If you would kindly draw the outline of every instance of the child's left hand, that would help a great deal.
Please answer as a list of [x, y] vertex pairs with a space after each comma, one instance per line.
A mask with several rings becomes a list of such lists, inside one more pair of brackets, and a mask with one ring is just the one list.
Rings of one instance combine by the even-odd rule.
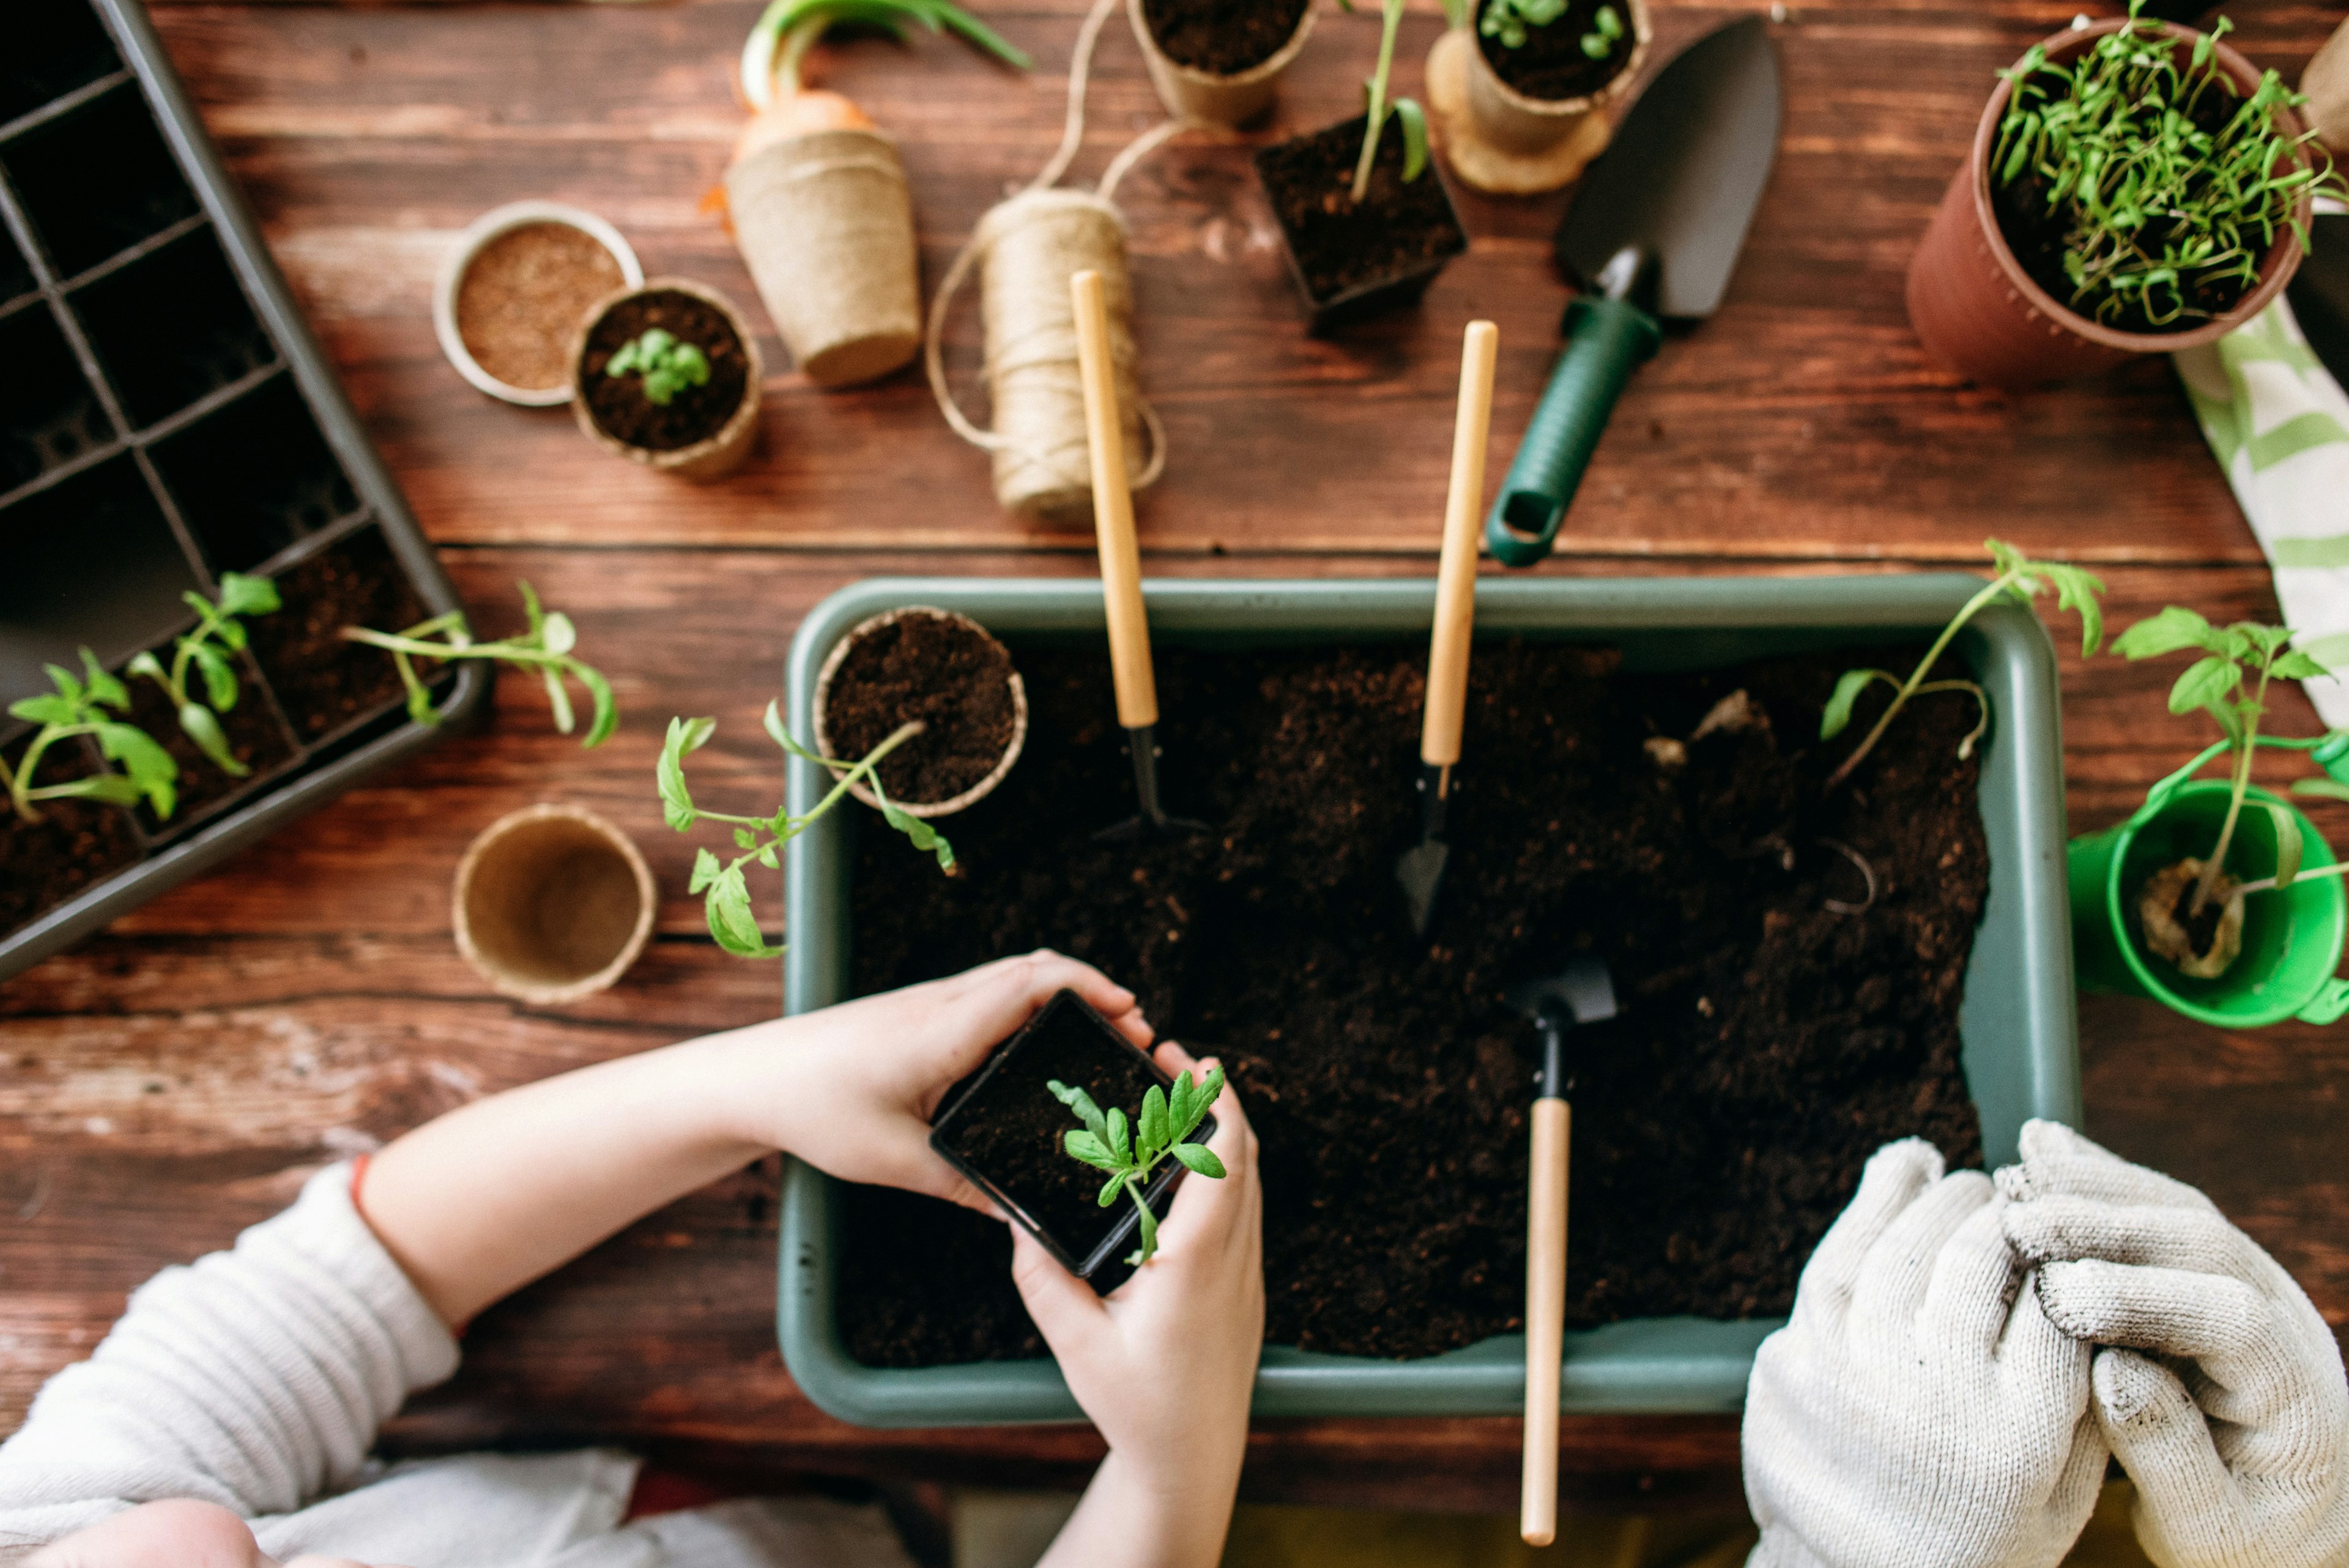
[[1149, 1048], [1154, 1036], [1132, 993], [1086, 964], [1046, 950], [987, 964], [966, 973], [711, 1037], [742, 1106], [741, 1135], [780, 1147], [841, 1179], [898, 1187], [994, 1214], [994, 1205], [928, 1147], [930, 1123], [947, 1089], [971, 1072], [1057, 991], [1072, 989], [1138, 1046]]

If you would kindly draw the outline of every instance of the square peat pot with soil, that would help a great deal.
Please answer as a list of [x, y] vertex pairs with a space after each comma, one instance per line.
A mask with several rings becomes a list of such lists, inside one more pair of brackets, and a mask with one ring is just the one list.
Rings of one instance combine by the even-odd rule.
[[[1830, 578], [1481, 579], [1462, 773], [1444, 891], [1427, 936], [1414, 939], [1392, 867], [1420, 833], [1413, 786], [1433, 584], [1427, 581], [1159, 581], [1144, 585], [1159, 667], [1161, 768], [1169, 810], [1207, 820], [1207, 835], [1140, 846], [1094, 836], [1134, 808], [1109, 683], [1101, 589], [1089, 580], [873, 579], [833, 595], [801, 626], [786, 671], [792, 725], [804, 738], [825, 654], [864, 618], [916, 603], [966, 613], [1002, 638], [1023, 672], [1031, 719], [1021, 760], [991, 796], [938, 823], [962, 862], [954, 878], [858, 812], [828, 815], [788, 848], [785, 1010], [794, 1014], [1045, 944], [1089, 960], [1136, 990], [1161, 1033], [1223, 1059], [1262, 1140], [1268, 1332], [1253, 1407], [1258, 1417], [1502, 1415], [1522, 1409], [1526, 1148], [1535, 1029], [1507, 1003], [1511, 988], [1588, 954], [1610, 965], [1622, 1012], [1570, 1038], [1574, 1129], [1563, 1405], [1575, 1413], [1734, 1411], [1759, 1342], [1783, 1321], [1800, 1267], [1881, 1141], [1920, 1133], [1962, 1167], [2008, 1161], [2028, 1116], [2076, 1121], [2079, 1097], [2055, 664], [2048, 635], [2025, 607], [2002, 603], [1976, 618], [1951, 652], [1988, 701], [1986, 735], [1960, 758], [1980, 711], [1955, 691], [1910, 705], [1846, 785], [1824, 780], [1884, 701], [1871, 692], [1840, 742], [1817, 740], [1820, 710], [1845, 667], [1908, 667], [1981, 582], [1954, 575]], [[1004, 1227], [934, 1200], [843, 1184], [791, 1162], [781, 1215], [779, 1338], [793, 1378], [828, 1413], [869, 1427], [955, 1426], [1081, 1418], [1009, 1282]], [[803, 812], [828, 780], [793, 760], [789, 800]]]

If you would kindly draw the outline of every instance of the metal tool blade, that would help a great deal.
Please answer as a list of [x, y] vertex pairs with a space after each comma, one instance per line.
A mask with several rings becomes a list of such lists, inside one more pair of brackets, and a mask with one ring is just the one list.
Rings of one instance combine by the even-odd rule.
[[1558, 973], [1512, 988], [1508, 994], [1509, 1004], [1535, 1019], [1562, 1014], [1577, 1024], [1589, 1024], [1616, 1017], [1618, 1006], [1608, 967], [1599, 959], [1587, 954], [1575, 957]]
[[2349, 213], [2319, 213], [2312, 223], [2312, 246], [2287, 290], [2292, 310], [2311, 347], [2337, 382], [2349, 389]]
[[1663, 68], [1626, 114], [1607, 151], [1586, 172], [1557, 234], [1557, 259], [1579, 288], [1588, 291], [1610, 259], [1628, 247], [1652, 253], [1661, 265], [1657, 314], [1683, 320], [1708, 317], [1719, 305], [1775, 159], [1781, 117], [1780, 73], [1764, 19], [1755, 16], [1723, 26], [1690, 46]]
[[1405, 893], [1413, 934], [1423, 936], [1428, 928], [1450, 849], [1442, 839], [1429, 837], [1399, 857], [1396, 867], [1396, 876]]

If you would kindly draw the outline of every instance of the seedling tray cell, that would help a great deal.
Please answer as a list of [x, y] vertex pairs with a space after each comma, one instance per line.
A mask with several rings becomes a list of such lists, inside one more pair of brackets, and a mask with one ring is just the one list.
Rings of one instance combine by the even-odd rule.
[[[232, 747], [253, 771], [242, 780], [213, 768], [178, 732], [160, 689], [136, 681], [134, 719], [180, 760], [181, 806], [171, 818], [87, 802], [51, 802], [36, 825], [0, 814], [0, 980], [234, 852], [444, 732], [410, 722], [391, 660], [338, 637], [348, 623], [396, 629], [460, 607], [426, 543], [347, 404], [135, 0], [46, 0], [23, 20], [0, 64], [0, 353], [13, 372], [0, 396], [0, 705], [49, 690], [45, 663], [78, 669], [83, 646], [115, 671], [144, 649], [170, 661], [172, 639], [194, 624], [184, 594], [217, 595], [222, 572], [264, 573], [278, 581], [286, 607], [251, 620], [237, 704], [223, 718]], [[440, 676], [438, 696], [453, 724], [478, 709], [489, 680], [470, 664]], [[103, 764], [78, 743], [50, 752], [43, 782], [83, 775]], [[0, 755], [20, 755], [33, 726], [0, 717]]]
[[[1956, 644], [1993, 707], [1977, 794], [1991, 857], [1989, 891], [1959, 1013], [1962, 1066], [1992, 1164], [2013, 1158], [2023, 1121], [2033, 1116], [2077, 1122], [2079, 1096], [2055, 665], [2048, 635], [2027, 609], [2003, 604], [1983, 613]], [[1733, 665], [1769, 656], [1929, 639], [1982, 584], [1965, 576], [1792, 579], [1483, 579], [1476, 589], [1476, 635], [1614, 646], [1630, 670], [1685, 670]], [[842, 1190], [814, 1168], [792, 1161], [786, 1171], [781, 1224], [778, 1335], [793, 1379], [826, 1412], [865, 1426], [908, 1427], [1073, 1420], [1081, 1415], [1054, 1364], [1040, 1359], [892, 1370], [859, 1364], [846, 1351], [835, 1298], [842, 1256]], [[1390, 641], [1423, 647], [1434, 604], [1430, 582], [1214, 582], [1145, 583], [1153, 635], [1164, 644], [1226, 649]], [[1729, 1411], [1741, 1406], [1755, 1348], [1781, 1320], [1630, 1319], [1568, 1334], [1561, 1392], [1566, 1408], [1583, 1413]], [[1523, 1408], [1523, 1338], [1507, 1334], [1428, 1359], [1397, 1362], [1266, 1347], [1252, 1408], [1258, 1417], [1503, 1415]], [[1099, 587], [1086, 582], [879, 578], [834, 594], [801, 626], [785, 672], [794, 731], [807, 734], [814, 676], [833, 643], [859, 620], [901, 605], [932, 605], [968, 614], [1019, 650], [1048, 641], [1101, 643], [1103, 623]], [[849, 991], [854, 818], [834, 813], [795, 839], [788, 849], [785, 1011], [797, 1015], [846, 999]], [[829, 781], [796, 760], [788, 771], [792, 809], [805, 810]]]

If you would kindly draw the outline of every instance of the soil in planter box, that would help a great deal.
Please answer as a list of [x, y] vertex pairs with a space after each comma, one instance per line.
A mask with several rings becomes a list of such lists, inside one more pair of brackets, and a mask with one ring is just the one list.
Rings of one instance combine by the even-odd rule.
[[[605, 313], [587, 337], [580, 360], [589, 411], [597, 426], [620, 441], [651, 452], [679, 450], [715, 436], [743, 402], [748, 378], [748, 361], [741, 343], [725, 316], [704, 300], [680, 291], [656, 289], [627, 298]], [[700, 348], [709, 362], [711, 375], [705, 384], [680, 389], [667, 405], [655, 404], [644, 395], [641, 378], [633, 373], [613, 378], [605, 374], [605, 366], [625, 345], [654, 327], [666, 329], [680, 341]]]
[[1360, 118], [1267, 149], [1257, 156], [1257, 169], [1288, 239], [1292, 258], [1314, 300], [1325, 302], [1358, 286], [1410, 275], [1465, 250], [1467, 243], [1448, 202], [1432, 160], [1414, 181], [1402, 181], [1403, 137], [1400, 122], [1392, 118], [1384, 128], [1364, 201], [1351, 201], [1351, 183], [1362, 140], [1363, 119]]
[[[369, 526], [277, 576], [282, 608], [248, 620], [252, 651], [274, 691], [285, 715], [303, 742], [316, 741], [402, 699], [404, 689], [389, 652], [345, 641], [339, 632], [348, 625], [397, 633], [425, 620], [429, 614], [380, 532]], [[419, 673], [429, 681], [438, 674], [430, 661], [418, 660]]]
[[[0, 936], [12, 932], [108, 875], [139, 860], [141, 851], [128, 812], [119, 807], [94, 801], [68, 799], [36, 802], [40, 821], [26, 825], [5, 800], [0, 798]], [[44, 753], [34, 782], [37, 784], [61, 784], [100, 771], [95, 753], [78, 740], [56, 743]], [[13, 771], [34, 738], [27, 733], [10, 744], [5, 753]]]
[[933, 616], [908, 616], [858, 639], [834, 672], [827, 695], [826, 726], [838, 758], [859, 759], [908, 721], [922, 720], [928, 728], [885, 757], [878, 768], [884, 790], [895, 800], [920, 805], [950, 800], [980, 782], [996, 767], [1013, 737], [1015, 712], [1009, 683], [1014, 666], [1001, 644], [954, 621]]
[[[233, 754], [251, 771], [245, 777], [233, 777], [220, 768], [181, 729], [168, 693], [153, 680], [116, 671], [132, 696], [129, 720], [160, 742], [180, 766], [175, 810], [169, 823], [157, 818], [145, 802], [136, 807], [141, 826], [151, 837], [175, 832], [211, 807], [294, 761], [295, 752], [248, 656], [235, 655], [240, 688], [235, 706], [217, 714]], [[185, 677], [191, 698], [207, 702], [201, 671], [191, 664]], [[152, 650], [168, 671], [175, 656], [175, 645], [168, 642]], [[256, 629], [260, 617], [246, 618], [248, 629]]]
[[1217, 75], [1234, 75], [1259, 65], [1279, 50], [1295, 33], [1310, 0], [1142, 0], [1144, 21], [1162, 52], [1178, 64]]
[[[1504, 82], [1528, 98], [1547, 102], [1561, 102], [1585, 97], [1604, 88], [1628, 64], [1635, 46], [1629, 6], [1620, 0], [1570, 0], [1563, 16], [1549, 24], [1526, 28], [1526, 41], [1514, 50], [1479, 29], [1476, 42], [1485, 57]], [[1583, 51], [1581, 38], [1595, 32], [1595, 18], [1602, 5], [1610, 5], [1623, 28], [1605, 55], [1594, 57]]]
[[[1907, 669], [1916, 649], [1844, 649], [1717, 671], [1630, 675], [1607, 651], [1497, 642], [1475, 652], [1452, 860], [1429, 941], [1413, 941], [1392, 863], [1419, 835], [1415, 777], [1424, 646], [1232, 653], [1159, 650], [1168, 805], [1212, 825], [1202, 839], [1097, 845], [1092, 832], [1133, 809], [1106, 664], [1094, 649], [1020, 649], [1032, 711], [1028, 751], [1000, 789], [957, 818], [956, 878], [876, 826], [859, 835], [854, 899], [854, 990], [870, 993], [1049, 943], [1132, 985], [1160, 1031], [1225, 1060], [1262, 1141], [1270, 1340], [1321, 1351], [1401, 1358], [1440, 1353], [1519, 1326], [1523, 1292], [1526, 1125], [1536, 1036], [1504, 992], [1585, 950], [1609, 962], [1624, 1015], [1573, 1036], [1574, 1166], [1568, 1311], [1576, 1325], [1657, 1314], [1764, 1316], [1787, 1310], [1799, 1270], [1881, 1142], [1921, 1134], [1960, 1165], [1980, 1161], [1980, 1130], [1959, 1068], [1958, 1004], [1988, 878], [1973, 763], [1954, 755], [1976, 713], [1960, 696], [1919, 703], [1843, 791], [1819, 793], [1846, 746], [1815, 740], [1837, 673], [1860, 662]], [[942, 1202], [851, 1189], [840, 1314], [859, 1360], [893, 1366], [1041, 1353], [1010, 1282], [1003, 1228]], [[1667, 767], [1645, 742], [1688, 736], [1719, 700], [1744, 689], [1764, 722], [1709, 734]], [[1878, 894], [1857, 916], [1826, 908], [1865, 899], [1862, 879], [1827, 838], [1868, 858]], [[1849, 734], [1864, 733], [1882, 702], [1871, 693]]]

